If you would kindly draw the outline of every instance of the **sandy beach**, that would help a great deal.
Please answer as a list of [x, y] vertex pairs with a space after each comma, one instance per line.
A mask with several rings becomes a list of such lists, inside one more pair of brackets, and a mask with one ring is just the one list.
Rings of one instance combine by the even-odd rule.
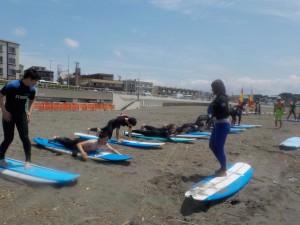
[[[12, 181], [1, 176], [0, 181], [0, 223], [9, 225], [18, 224], [49, 224], [53, 225], [68, 224], [80, 225], [87, 224], [120, 225], [156, 225], [169, 224], [173, 225], [216, 224], [299, 224], [300, 216], [300, 150], [284, 151], [278, 148], [279, 143], [287, 138], [300, 135], [300, 123], [284, 122], [282, 129], [274, 129], [274, 119], [272, 115], [251, 115], [242, 116], [242, 124], [259, 124], [263, 127], [249, 129], [242, 133], [229, 135], [226, 144], [226, 149], [228, 164], [239, 162], [245, 162], [253, 166], [254, 172], [252, 180], [237, 194], [229, 198], [213, 204], [206, 204], [185, 198], [184, 194], [191, 186], [199, 181], [204, 177], [212, 174], [219, 166], [208, 146], [208, 139], [197, 140], [193, 144], [169, 143], [158, 149], [147, 150], [113, 145], [124, 154], [132, 155], [133, 159], [124, 163], [96, 162], [91, 160], [85, 161], [66, 155], [59, 155], [38, 147], [32, 142], [32, 163], [48, 167], [81, 174], [77, 182], [63, 187], [39, 186]], [[70, 136], [75, 132], [84, 132], [87, 127], [104, 126], [108, 120], [118, 115], [121, 111], [84, 111], [68, 112], [34, 111], [30, 125], [30, 140], [35, 137]], [[136, 117], [138, 121], [137, 128], [144, 124], [159, 126], [165, 123], [181, 124], [195, 121], [198, 116], [206, 112], [206, 107], [192, 106], [190, 107], [162, 107], [125, 111], [127, 115]], [[16, 130], [13, 143], [8, 150], [6, 156], [24, 161], [23, 147]], [[0, 133], [1, 141], [3, 140], [2, 124]], [[262, 112], [271, 111], [270, 108], [263, 108]], [[125, 127], [121, 131], [128, 131]]]

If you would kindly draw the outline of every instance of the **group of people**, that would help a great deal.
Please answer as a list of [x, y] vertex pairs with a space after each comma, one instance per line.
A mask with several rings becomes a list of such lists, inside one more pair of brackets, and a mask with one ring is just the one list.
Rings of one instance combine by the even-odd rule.
[[[88, 158], [87, 152], [99, 149], [107, 149], [115, 153], [120, 154], [119, 152], [108, 144], [107, 140], [112, 137], [113, 132], [116, 128], [116, 139], [121, 142], [120, 135], [120, 126], [128, 126], [129, 139], [131, 139], [131, 133], [136, 132], [143, 133], [147, 132], [147, 135], [158, 135], [166, 137], [168, 141], [172, 141], [170, 135], [178, 133], [195, 131], [202, 127], [208, 127], [213, 126], [209, 146], [215, 156], [220, 163], [220, 167], [216, 172], [216, 176], [226, 176], [226, 155], [224, 149], [225, 142], [231, 126], [229, 119], [230, 111], [225, 86], [222, 80], [219, 79], [212, 82], [211, 86], [213, 93], [216, 97], [210, 105], [208, 115], [203, 115], [198, 117], [195, 123], [187, 124], [180, 126], [176, 126], [173, 124], [166, 124], [159, 128], [147, 125], [143, 125], [138, 131], [131, 128], [138, 123], [135, 118], [122, 114], [109, 121], [105, 127], [101, 128], [88, 128], [88, 131], [97, 132], [98, 140], [86, 140], [79, 138], [72, 138], [55, 136], [48, 141], [56, 141], [61, 143], [71, 149], [75, 150], [74, 155], [80, 152], [83, 158]], [[28, 69], [25, 73], [22, 79], [9, 82], [0, 90], [0, 107], [2, 111], [2, 123], [4, 135], [4, 139], [0, 146], [0, 162], [1, 166], [6, 166], [5, 153], [12, 142], [14, 137], [14, 130], [16, 125], [21, 141], [22, 141], [25, 154], [25, 169], [29, 168], [31, 161], [31, 143], [28, 134], [28, 127], [33, 109], [33, 105], [36, 92], [35, 85], [41, 78], [40, 74], [34, 69]], [[26, 112], [26, 104], [28, 100], [28, 109]]]

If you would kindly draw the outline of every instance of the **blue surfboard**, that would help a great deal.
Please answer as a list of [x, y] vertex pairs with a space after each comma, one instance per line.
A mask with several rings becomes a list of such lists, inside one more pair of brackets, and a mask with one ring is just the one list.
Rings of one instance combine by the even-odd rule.
[[[91, 159], [101, 161], [124, 161], [133, 158], [132, 156], [126, 155], [121, 155], [113, 153], [100, 150], [98, 150], [94, 151], [88, 152], [88, 157]], [[35, 137], [34, 140], [38, 145], [42, 146], [47, 149], [51, 150], [55, 152], [72, 155], [73, 154], [73, 150], [70, 149], [57, 142], [48, 142], [48, 140], [47, 138], [43, 138]], [[81, 153], [78, 153], [78, 155], [81, 155]]]
[[214, 201], [225, 198], [231, 196], [243, 188], [250, 180], [253, 174], [253, 170], [251, 166], [245, 163], [240, 162], [227, 166], [227, 176], [223, 177], [218, 177], [215, 175], [210, 176], [202, 180], [196, 184], [191, 187], [185, 194], [186, 197], [190, 197], [195, 200], [202, 201]]
[[202, 138], [206, 138], [210, 136], [212, 134], [208, 132], [203, 133], [205, 132], [189, 132], [191, 133], [179, 134], [178, 134], [170, 137], [183, 138], [196, 138], [198, 139]]
[[[206, 135], [210, 136], [211, 134], [211, 132], [207, 132], [197, 131], [195, 132], [191, 132], [188, 134], [197, 135]], [[245, 131], [245, 129], [231, 128], [230, 129], [230, 133], [239, 133], [243, 131]]]
[[300, 122], [300, 119], [287, 119], [289, 120], [285, 120], [288, 122]]
[[[146, 148], [152, 148], [161, 146], [165, 144], [165, 143], [143, 142], [137, 141], [125, 140], [123, 139], [120, 144], [116, 139], [110, 139], [109, 138], [108, 143], [116, 144], [133, 147]], [[73, 133], [77, 136], [81, 138], [83, 138], [89, 140], [91, 139], [94, 140], [98, 139], [98, 137], [94, 135], [85, 134], [81, 133]]]
[[300, 148], [300, 137], [292, 137], [290, 138], [289, 138], [285, 140], [279, 144], [279, 148], [283, 150], [294, 150]]
[[72, 182], [74, 182], [80, 175], [78, 174], [65, 172], [40, 166], [35, 164], [31, 164], [30, 168], [26, 169], [24, 167], [25, 163], [24, 162], [9, 158], [5, 158], [6, 162], [7, 162], [7, 166], [1, 166], [0, 164], [0, 174], [4, 175], [5, 176], [24, 181], [29, 182], [44, 184], [66, 184]]
[[[164, 141], [164, 142], [168, 141], [167, 138], [159, 137], [146, 136], [138, 133], [132, 133], [131, 136], [133, 137], [147, 139], [151, 140], [155, 140]], [[174, 142], [183, 143], [188, 143], [192, 142], [196, 140], [196, 138], [187, 138], [175, 137], [171, 137], [171, 138]], [[128, 132], [123, 133], [127, 136], [128, 136]]]
[[263, 125], [253, 125], [239, 124], [241, 125], [236, 124], [230, 127], [235, 128], [245, 129], [254, 128], [260, 127]]

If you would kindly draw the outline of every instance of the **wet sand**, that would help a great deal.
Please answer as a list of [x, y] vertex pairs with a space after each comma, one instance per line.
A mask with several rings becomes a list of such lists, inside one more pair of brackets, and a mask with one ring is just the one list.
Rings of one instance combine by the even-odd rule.
[[[194, 144], [169, 143], [158, 149], [146, 150], [121, 146], [113, 146], [124, 154], [133, 155], [134, 159], [124, 163], [97, 162], [90, 160], [85, 162], [67, 155], [58, 155], [52, 152], [39, 148], [32, 142], [32, 157], [33, 163], [61, 170], [74, 172], [82, 174], [76, 183], [62, 187], [40, 186], [13, 181], [0, 177], [0, 224], [103, 224], [108, 225], [129, 224], [133, 225], [146, 224], [160, 225], [165, 224], [179, 225], [194, 224], [298, 224], [300, 217], [300, 150], [290, 151], [283, 151], [278, 148], [279, 143], [285, 139], [294, 136], [300, 136], [300, 123], [284, 122], [282, 129], [274, 129], [273, 115], [243, 115], [242, 124], [261, 124], [261, 128], [249, 129], [239, 134], [230, 134], [227, 139], [226, 148], [228, 164], [239, 162], [246, 162], [254, 167], [254, 175], [251, 181], [237, 194], [229, 198], [213, 204], [206, 204], [185, 198], [184, 193], [194, 184], [217, 169], [219, 165], [208, 147], [208, 139], [197, 140]], [[34, 111], [30, 125], [30, 135], [31, 141], [35, 137], [70, 136], [75, 132], [84, 132], [87, 127], [104, 126], [108, 120], [118, 115], [120, 111], [80, 112], [46, 112]], [[137, 128], [143, 124], [150, 124], [156, 126], [172, 122], [178, 124], [195, 121], [197, 116], [205, 113], [206, 107], [163, 107], [126, 111], [127, 115], [136, 117], [138, 121]], [[8, 150], [6, 156], [14, 159], [25, 160], [22, 145], [16, 130], [14, 142]], [[271, 111], [267, 108], [262, 108], [262, 112]], [[1, 128], [0, 136], [3, 141], [3, 132]], [[125, 127], [121, 131], [128, 131]]]

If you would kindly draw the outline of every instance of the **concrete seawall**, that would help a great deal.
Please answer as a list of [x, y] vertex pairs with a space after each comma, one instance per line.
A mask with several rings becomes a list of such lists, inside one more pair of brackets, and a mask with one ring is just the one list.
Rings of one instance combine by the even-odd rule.
[[211, 103], [209, 101], [195, 100], [176, 99], [172, 98], [168, 98], [149, 96], [139, 96], [138, 100], [136, 95], [125, 95], [113, 93], [113, 104], [115, 104], [115, 108], [116, 110], [120, 110], [125, 107], [128, 106], [125, 110], [130, 110], [148, 107], [153, 107], [174, 106], [207, 106]]

